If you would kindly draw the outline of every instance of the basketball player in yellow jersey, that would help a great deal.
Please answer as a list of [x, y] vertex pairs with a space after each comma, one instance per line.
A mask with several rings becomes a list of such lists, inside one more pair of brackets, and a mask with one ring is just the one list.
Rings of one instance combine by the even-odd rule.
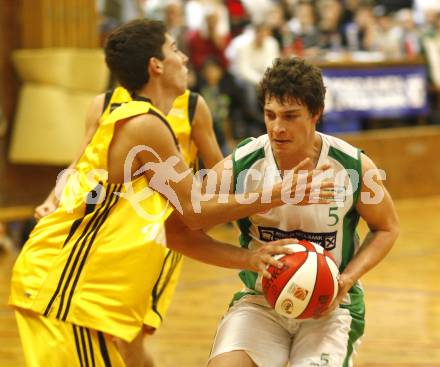
[[[180, 154], [177, 140], [162, 111], [169, 112], [175, 99], [186, 91], [187, 57], [179, 51], [161, 21], [137, 20], [120, 27], [109, 36], [105, 49], [107, 64], [120, 83], [136, 97], [134, 101], [122, 105], [101, 122], [75, 167], [76, 172], [68, 178], [57, 209], [40, 220], [22, 250], [12, 271], [10, 303], [16, 310], [17, 321], [27, 366], [123, 366], [124, 362], [113, 341], [115, 336], [130, 343], [141, 330], [151, 292], [158, 278], [166, 255], [164, 229], [165, 220], [171, 223], [166, 234], [171, 248], [198, 260], [220, 266], [251, 270], [268, 276], [266, 265], [283, 266], [270, 255], [289, 252], [281, 246], [289, 241], [283, 240], [255, 249], [242, 249], [215, 241], [198, 230], [268, 210], [282, 204], [286, 187], [280, 184], [273, 187], [270, 202], [262, 202], [268, 192], [260, 191], [249, 193], [257, 200], [244, 204], [240, 196], [215, 194], [198, 202], [198, 210], [194, 209], [192, 198], [194, 177]], [[301, 191], [305, 192], [300, 204], [311, 202], [312, 184], [308, 182]], [[294, 191], [299, 184], [299, 175], [294, 171], [289, 184]], [[325, 203], [334, 196], [330, 191], [321, 195], [320, 202]], [[305, 159], [295, 169], [307, 169], [310, 165], [310, 159]], [[311, 171], [307, 178], [311, 180], [316, 172]], [[176, 210], [171, 214], [170, 202]]]
[[[211, 114], [203, 97], [188, 90], [175, 100], [167, 118], [180, 144], [183, 158], [189, 166], [195, 166], [198, 153], [206, 168], [211, 168], [223, 158], [214, 133]], [[144, 358], [144, 366], [153, 366], [153, 359], [148, 352], [143, 350], [143, 334], [153, 334], [161, 324], [173, 296], [182, 265], [182, 254], [169, 250], [166, 255], [161, 274], [155, 284], [144, 321], [144, 333], [140, 333], [130, 345], [123, 342], [118, 344], [128, 366]], [[128, 91], [122, 87], [118, 87], [96, 97], [87, 114], [86, 130], [95, 133], [100, 121], [104, 120], [109, 116], [110, 112], [122, 104], [128, 102], [132, 99]], [[54, 211], [58, 205], [54, 188], [44, 203], [36, 208], [35, 215], [38, 220]], [[91, 141], [87, 134], [84, 147]], [[71, 169], [76, 165], [77, 159], [70, 165]], [[100, 117], [96, 118], [99, 113], [103, 113]]]
[[[203, 163], [206, 168], [211, 168], [223, 158], [222, 154], [215, 137], [211, 114], [204, 98], [198, 94], [187, 90], [175, 100], [167, 118], [179, 142], [185, 162], [190, 166], [194, 166], [198, 156], [202, 159]], [[85, 148], [97, 130], [99, 122], [103, 120], [109, 116], [110, 112], [120, 105], [131, 100], [131, 96], [125, 88], [118, 87], [106, 93], [101, 94], [95, 97], [88, 109], [85, 123], [86, 131], [84, 140], [77, 158], [70, 164], [69, 168], [74, 168]], [[38, 220], [54, 211], [58, 205], [58, 200], [54, 188], [44, 202], [35, 209], [34, 217]], [[58, 187], [58, 191], [63, 188]]]

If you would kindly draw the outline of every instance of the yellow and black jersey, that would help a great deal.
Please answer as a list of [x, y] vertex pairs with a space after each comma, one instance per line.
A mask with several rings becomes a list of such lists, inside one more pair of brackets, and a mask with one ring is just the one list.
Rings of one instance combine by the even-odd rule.
[[[145, 315], [144, 323], [150, 327], [157, 328], [160, 326], [171, 302], [181, 270], [183, 257], [180, 253], [169, 250], [167, 250], [159, 276], [156, 281], [151, 292], [149, 306]], [[188, 166], [196, 169], [197, 157], [197, 148], [194, 142], [191, 138], [192, 124], [194, 117], [198, 98], [198, 94], [188, 90], [183, 94], [176, 98], [169, 113], [168, 112], [167, 118], [179, 142], [180, 150], [184, 160]], [[112, 111], [133, 98], [125, 88], [118, 87], [111, 90], [106, 93], [101, 121], [103, 121]]]
[[[192, 121], [193, 121], [198, 98], [198, 94], [187, 90], [183, 94], [176, 98], [169, 113], [166, 117], [180, 145], [182, 154], [186, 164], [191, 167], [194, 167], [197, 157], [197, 148], [194, 142], [191, 138]], [[127, 90], [122, 87], [116, 87], [106, 93], [104, 102], [103, 111], [100, 121], [104, 121], [112, 111], [124, 103], [130, 102], [133, 98]]]
[[[135, 179], [127, 185], [108, 183], [107, 158], [109, 146], [113, 137], [115, 124], [119, 121], [139, 114], [152, 113], [159, 117], [171, 130], [165, 117], [147, 101], [132, 101], [121, 106], [101, 121], [95, 134], [77, 164], [74, 172], [68, 178], [57, 210], [39, 221], [22, 250], [13, 269], [11, 291], [9, 302], [13, 306], [27, 309], [48, 317], [111, 334], [130, 341], [137, 334], [151, 300], [150, 296], [160, 274], [167, 251], [165, 247], [164, 222], [172, 210], [167, 201], [148, 187], [148, 183], [144, 176]], [[144, 199], [133, 206], [133, 196], [142, 191]]]

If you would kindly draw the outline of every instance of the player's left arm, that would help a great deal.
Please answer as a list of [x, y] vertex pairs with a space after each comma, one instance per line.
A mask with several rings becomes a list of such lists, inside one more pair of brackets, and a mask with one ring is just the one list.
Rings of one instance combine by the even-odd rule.
[[200, 95], [198, 95], [196, 107], [193, 122], [192, 121], [191, 137], [194, 141], [198, 149], [200, 158], [201, 158], [206, 168], [212, 168], [217, 163], [223, 159], [222, 153], [217, 141], [214, 131], [211, 113], [204, 98]]
[[400, 227], [398, 217], [392, 200], [390, 195], [382, 183], [381, 177], [377, 168], [370, 158], [362, 153], [362, 168], [361, 193], [356, 208], [361, 217], [365, 220], [369, 228], [369, 231], [362, 244], [359, 250], [340, 275], [339, 284], [339, 291], [335, 300], [323, 314], [324, 315], [330, 312], [340, 304], [346, 294], [358, 279], [374, 267], [388, 254], [395, 242], [398, 236]]
[[[93, 99], [89, 106], [86, 114], [85, 127], [85, 135], [80, 148], [75, 158], [67, 168], [67, 170], [74, 169], [77, 163], [78, 162], [99, 126], [99, 120], [104, 104], [105, 94], [100, 94]], [[56, 210], [59, 204], [59, 201], [56, 192], [56, 188], [60, 193], [64, 187], [59, 186], [53, 188], [43, 203], [36, 207], [34, 214], [34, 218], [38, 220]]]

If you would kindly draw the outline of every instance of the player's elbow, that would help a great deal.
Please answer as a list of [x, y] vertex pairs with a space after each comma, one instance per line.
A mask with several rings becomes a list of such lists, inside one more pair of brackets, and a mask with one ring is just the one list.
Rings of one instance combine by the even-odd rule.
[[201, 215], [200, 215], [194, 214], [196, 215], [191, 215], [185, 218], [185, 223], [188, 228], [192, 231], [195, 231], [200, 230], [206, 227], [206, 226]]
[[393, 241], [396, 241], [399, 236], [400, 232], [400, 224], [398, 220], [395, 221], [397, 222], [393, 224], [390, 230], [390, 234], [393, 239]]
[[400, 233], [400, 224], [398, 219], [397, 217], [391, 222], [390, 222], [386, 231], [388, 235], [389, 240], [388, 242], [392, 245], [389, 247], [393, 246], [397, 239]]

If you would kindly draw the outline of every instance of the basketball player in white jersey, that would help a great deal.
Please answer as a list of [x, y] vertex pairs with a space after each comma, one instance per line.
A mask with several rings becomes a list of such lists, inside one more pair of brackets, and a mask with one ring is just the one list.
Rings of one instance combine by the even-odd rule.
[[[295, 367], [318, 366], [352, 366], [352, 358], [364, 332], [364, 312], [363, 291], [358, 279], [383, 259], [393, 246], [399, 231], [399, 222], [390, 196], [378, 177], [378, 170], [372, 161], [358, 149], [339, 139], [317, 132], [316, 127], [324, 108], [325, 89], [320, 69], [299, 59], [277, 59], [266, 72], [260, 84], [260, 101], [263, 105], [267, 134], [255, 139], [251, 138], [240, 143], [231, 155], [214, 168], [221, 173], [228, 164], [233, 166], [230, 192], [249, 192], [274, 185], [282, 180], [283, 172], [291, 169], [306, 157], [310, 157], [315, 166], [327, 163], [331, 165], [329, 172], [338, 189], [339, 197], [335, 202], [323, 205], [297, 206], [287, 204], [237, 221], [241, 230], [240, 243], [242, 247], [253, 249], [268, 241], [284, 238], [295, 238], [308, 240], [317, 243], [332, 253], [340, 269], [339, 292], [334, 302], [314, 318], [305, 320], [287, 319], [277, 314], [268, 304], [262, 295], [261, 276], [251, 271], [241, 271], [240, 277], [245, 287], [233, 296], [230, 309], [219, 324], [208, 365], [212, 367], [284, 367], [288, 364]], [[367, 221], [370, 231], [361, 244], [355, 230], [360, 217]]]

